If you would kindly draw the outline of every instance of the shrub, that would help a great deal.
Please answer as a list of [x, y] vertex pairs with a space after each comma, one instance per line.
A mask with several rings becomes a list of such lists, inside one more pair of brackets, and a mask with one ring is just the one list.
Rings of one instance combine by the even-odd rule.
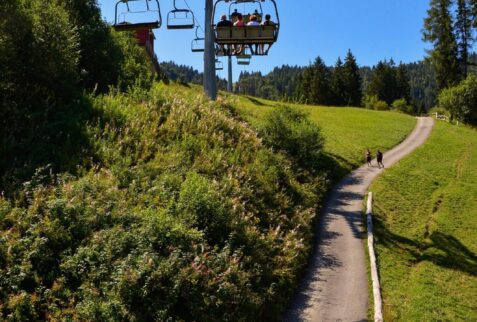
[[457, 86], [445, 89], [438, 95], [438, 105], [448, 111], [452, 117], [460, 121], [475, 125], [477, 125], [477, 76], [471, 74]]
[[380, 111], [389, 110], [389, 107], [387, 103], [383, 101], [379, 100], [378, 96], [374, 95], [370, 96], [371, 95], [366, 95], [368, 96], [365, 96], [363, 104], [367, 109], [372, 109]]
[[[90, 168], [80, 168], [76, 177], [69, 174], [54, 175], [44, 168], [14, 197], [0, 197], [0, 319], [33, 320], [41, 319], [83, 321], [223, 321], [276, 320], [287, 305], [299, 272], [304, 267], [310, 247], [316, 203], [320, 202], [324, 189], [320, 176], [294, 172], [294, 157], [304, 157], [313, 160], [323, 144], [318, 130], [307, 123], [304, 114], [291, 110], [277, 112], [281, 121], [291, 133], [291, 142], [284, 138], [287, 149], [280, 153], [270, 150], [248, 125], [234, 118], [228, 102], [211, 103], [202, 96], [192, 95], [186, 100], [177, 84], [172, 90], [160, 85], [147, 92], [142, 89], [90, 98], [94, 116], [84, 130], [91, 146], [83, 155], [92, 163]], [[292, 148], [301, 140], [306, 141], [302, 147]]]
[[308, 120], [307, 114], [291, 107], [281, 106], [272, 110], [265, 119], [265, 123], [263, 127], [263, 136], [266, 144], [277, 150], [282, 151], [294, 160], [298, 165], [305, 169], [319, 169], [324, 142], [320, 129], [317, 125]]
[[408, 105], [408, 104], [405, 98], [395, 100], [392, 104], [392, 108], [401, 112], [409, 114], [412, 114], [413, 110], [412, 106]]

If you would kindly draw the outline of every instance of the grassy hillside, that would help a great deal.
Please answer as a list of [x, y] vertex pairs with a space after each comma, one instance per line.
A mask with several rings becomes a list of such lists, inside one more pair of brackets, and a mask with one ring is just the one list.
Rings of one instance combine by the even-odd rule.
[[[364, 153], [367, 147], [374, 151], [378, 149], [387, 150], [403, 140], [412, 130], [417, 122], [414, 118], [404, 114], [369, 110], [358, 108], [336, 108], [298, 105], [290, 104], [308, 113], [311, 120], [321, 127], [323, 135], [326, 139], [325, 150], [342, 168], [342, 174], [346, 173], [364, 163]], [[242, 96], [238, 99], [237, 107], [240, 113], [254, 126], [259, 127], [267, 112], [272, 108], [282, 103]]]
[[[109, 94], [86, 98], [87, 113], [70, 121], [77, 134], [64, 151], [61, 145], [54, 147], [62, 157], [59, 165], [39, 163], [37, 171], [27, 182], [9, 187], [9, 192], [0, 198], [0, 319], [17, 320], [142, 321], [165, 320], [235, 321], [274, 320], [287, 305], [310, 249], [314, 217], [329, 183], [321, 163], [321, 141], [315, 124], [320, 124], [327, 143], [326, 153], [348, 146], [351, 154], [342, 156], [341, 162], [348, 168], [360, 162], [363, 144], [351, 139], [354, 127], [360, 129], [357, 137], [373, 138], [375, 146], [390, 146], [399, 142], [415, 124], [411, 117], [352, 109], [347, 114], [338, 109], [309, 108], [312, 122], [304, 119], [302, 114], [285, 109], [274, 109], [278, 123], [270, 124], [269, 110], [259, 101], [253, 102], [246, 98], [222, 97], [215, 103], [205, 100], [198, 87], [158, 84], [149, 91], [137, 89], [126, 94], [113, 92]], [[38, 137], [37, 150], [52, 148], [50, 142]], [[246, 110], [260, 111], [260, 120], [251, 118]], [[67, 154], [72, 144], [76, 153]], [[253, 128], [242, 119], [252, 120]], [[13, 177], [16, 169], [4, 175]], [[383, 122], [389, 125], [386, 133]]]
[[466, 128], [451, 126], [444, 123], [438, 123], [428, 142], [414, 154], [402, 161], [395, 167], [385, 172], [372, 187], [375, 197], [377, 248], [378, 261], [383, 291], [385, 320], [390, 321], [477, 321], [477, 137], [477, 131]]

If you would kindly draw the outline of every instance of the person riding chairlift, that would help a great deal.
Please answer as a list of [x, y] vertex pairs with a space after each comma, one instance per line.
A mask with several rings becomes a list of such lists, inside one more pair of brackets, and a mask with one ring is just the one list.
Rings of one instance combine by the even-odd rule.
[[[250, 20], [247, 25], [247, 26], [258, 27], [260, 26], [260, 24], [257, 20], [257, 16], [253, 15], [250, 16]], [[259, 47], [258, 44], [255, 44], [255, 53], [254, 50], [252, 48], [252, 44], [248, 44], [249, 47], [252, 54], [254, 54], [257, 52], [258, 52]]]
[[[261, 26], [274, 26], [276, 25], [275, 22], [271, 21], [271, 16], [272, 15], [269, 14], [265, 15], [265, 22], [264, 20], [261, 24]], [[268, 47], [266, 51], [264, 51], [265, 44], [262, 44], [261, 47], [261, 51], [266, 55], [267, 55], [272, 45], [272, 43], [271, 43], [267, 45], [269, 46]]]
[[[221, 20], [217, 23], [217, 27], [232, 27], [233, 25], [233, 23], [231, 21], [227, 20], [227, 16], [228, 15], [224, 14], [221, 16]], [[228, 45], [227, 48], [222, 43], [221, 48], [221, 50], [223, 53], [228, 55], [230, 50], [230, 48]]]

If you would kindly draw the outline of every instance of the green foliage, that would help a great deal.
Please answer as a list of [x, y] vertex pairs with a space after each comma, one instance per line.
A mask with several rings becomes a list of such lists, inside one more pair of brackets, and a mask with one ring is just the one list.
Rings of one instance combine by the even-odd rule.
[[344, 84], [344, 102], [346, 106], [360, 106], [362, 99], [362, 81], [358, 66], [355, 58], [350, 49], [347, 54], [343, 68]]
[[371, 96], [367, 95], [364, 99], [363, 104], [367, 109], [371, 109], [380, 111], [389, 110], [389, 108], [388, 104], [384, 101], [380, 100], [377, 95], [373, 95]]
[[477, 76], [473, 75], [469, 75], [467, 79], [463, 81], [458, 85], [444, 90], [439, 94], [439, 106], [449, 111], [452, 117], [462, 122], [477, 125]]
[[89, 148], [84, 142], [84, 125], [90, 116], [91, 108], [89, 100], [83, 93], [90, 90], [105, 91], [111, 86], [117, 86], [124, 91], [137, 85], [147, 89], [152, 83], [152, 76], [147, 59], [142, 49], [137, 46], [131, 35], [112, 33], [106, 23], [102, 21], [97, 3], [92, 0], [70, 1], [64, 0], [44, 1], [8, 0], [0, 9], [0, 82], [0, 182], [3, 190], [13, 192], [21, 182], [31, 176], [37, 168], [50, 165], [54, 172], [67, 170], [74, 172], [77, 165], [90, 163], [79, 155]]
[[[232, 115], [230, 102], [212, 103], [177, 84], [171, 87], [157, 86], [150, 91], [139, 88], [125, 94], [118, 92], [89, 99], [93, 113], [83, 131], [89, 142], [84, 157], [90, 159], [88, 167], [80, 167], [75, 176], [67, 172], [55, 175], [46, 168], [41, 170], [13, 197], [0, 197], [0, 298], [2, 318], [14, 320], [106, 320], [110, 321], [195, 320], [205, 321], [274, 320], [287, 305], [298, 275], [306, 263], [309, 250], [316, 204], [321, 204], [326, 182], [319, 171], [295, 173], [293, 159], [286, 153], [274, 152], [263, 144], [257, 133]], [[292, 113], [297, 120], [292, 125], [294, 137], [305, 139], [309, 148], [321, 146], [311, 139], [320, 139], [319, 133], [301, 113]], [[313, 151], [299, 150], [298, 154], [313, 157]]]
[[121, 33], [115, 32], [113, 40], [121, 50], [122, 54], [122, 60], [118, 67], [118, 76], [117, 83], [119, 88], [123, 91], [127, 91], [128, 89], [140, 87], [146, 89], [150, 88], [154, 79], [154, 76], [151, 70], [149, 59], [144, 49], [138, 46], [133, 34]]
[[331, 82], [330, 84], [331, 74], [329, 69], [321, 58], [318, 56], [313, 64], [305, 69], [303, 73], [303, 77], [299, 85], [298, 94], [300, 101], [308, 104], [325, 105], [330, 105], [332, 99]]
[[394, 101], [391, 106], [392, 106], [392, 108], [401, 112], [409, 114], [412, 114], [413, 112], [412, 106], [408, 105], [406, 99], [402, 98]]
[[323, 151], [324, 139], [321, 134], [319, 127], [309, 121], [305, 113], [293, 108], [289, 107], [280, 106], [270, 112], [265, 119], [263, 130], [263, 136], [266, 144], [277, 150], [282, 150], [295, 161], [293, 162], [306, 169], [319, 169]]
[[438, 91], [450, 86], [454, 85], [458, 82], [460, 77], [458, 59], [458, 47], [454, 31], [454, 21], [450, 10], [453, 3], [451, 0], [432, 0], [424, 23], [423, 36], [424, 40], [433, 44], [434, 48], [429, 51], [429, 59], [436, 73], [436, 80]]

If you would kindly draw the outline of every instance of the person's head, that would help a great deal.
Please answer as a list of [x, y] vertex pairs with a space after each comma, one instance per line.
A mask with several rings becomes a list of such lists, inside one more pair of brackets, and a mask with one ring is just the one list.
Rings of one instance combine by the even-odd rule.
[[271, 15], [269, 14], [268, 14], [265, 16], [265, 20], [268, 21], [272, 20], [271, 19]]
[[257, 21], [257, 16], [253, 15], [250, 16], [250, 21]]
[[240, 22], [243, 18], [243, 15], [239, 13], [237, 16], [237, 18]]
[[227, 19], [227, 18], [226, 14], [222, 14], [221, 17], [221, 21], [226, 21]]

